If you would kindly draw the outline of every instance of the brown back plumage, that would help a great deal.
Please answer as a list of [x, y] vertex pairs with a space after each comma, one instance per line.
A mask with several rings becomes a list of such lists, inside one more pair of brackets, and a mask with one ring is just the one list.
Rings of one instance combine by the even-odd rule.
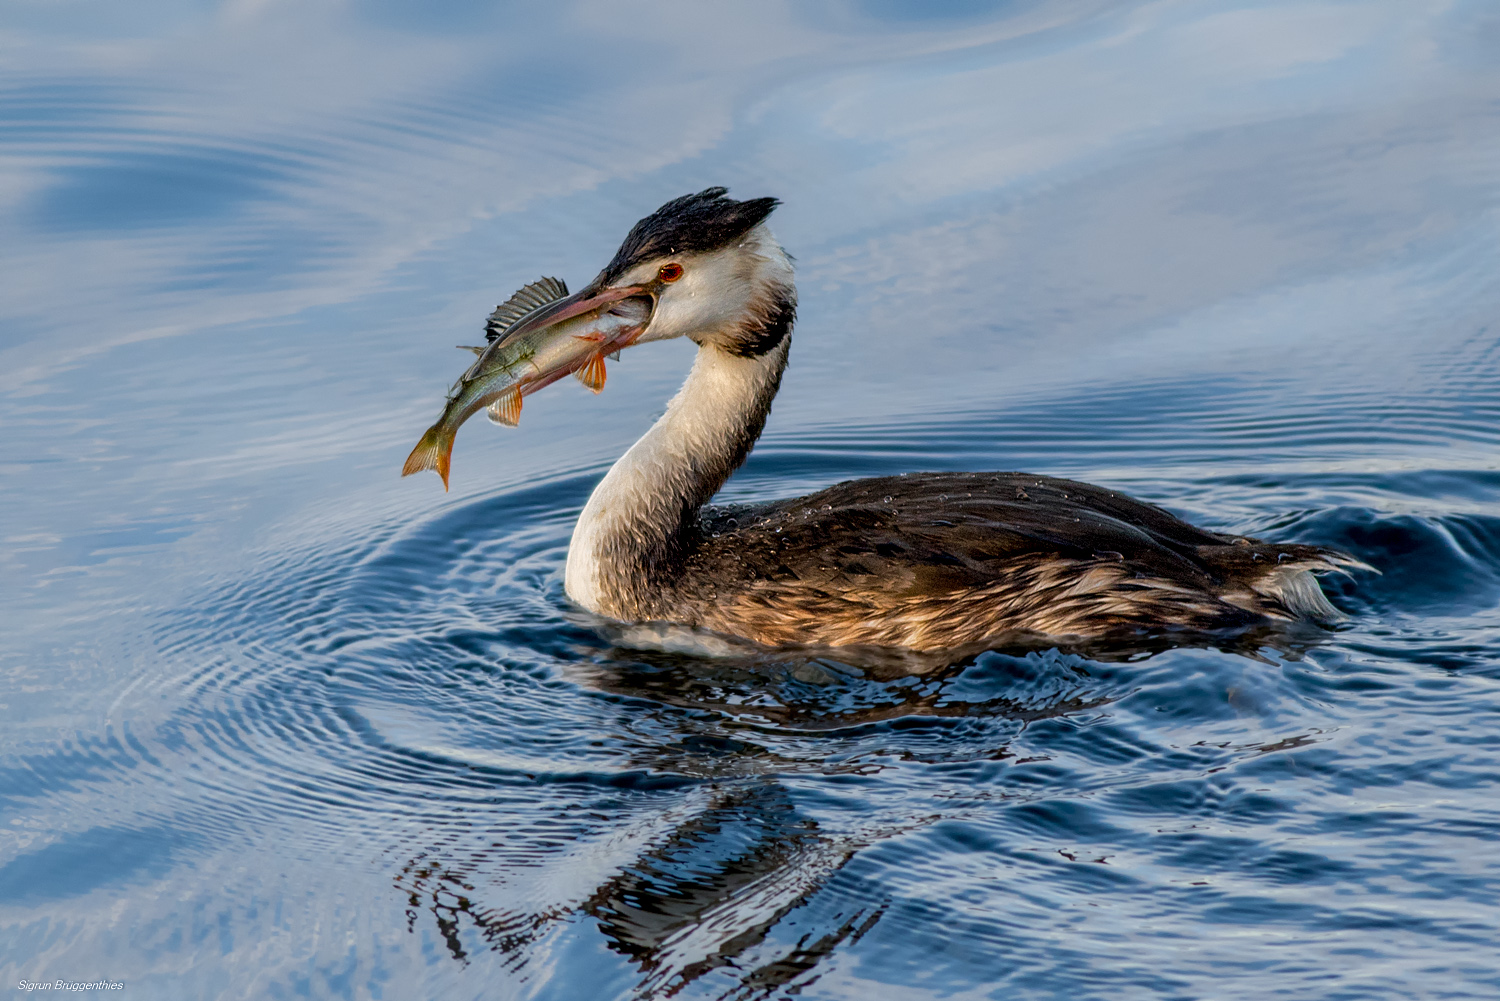
[[1329, 625], [1340, 618], [1308, 572], [1360, 565], [1342, 553], [1311, 546], [1272, 544], [1197, 528], [1154, 506], [1090, 484], [1017, 473], [921, 473], [843, 483], [815, 494], [755, 507], [708, 509], [677, 563], [656, 578], [662, 616], [681, 622], [690, 609], [694, 625], [770, 644], [877, 645], [929, 650], [963, 646], [985, 637], [1037, 635], [1094, 637], [1167, 628], [1202, 630], [1236, 629], [1274, 619], [1309, 618]]

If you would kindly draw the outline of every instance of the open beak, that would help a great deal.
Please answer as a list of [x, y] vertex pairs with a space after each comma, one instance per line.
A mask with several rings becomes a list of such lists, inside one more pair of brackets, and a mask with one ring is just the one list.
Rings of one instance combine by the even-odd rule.
[[625, 299], [646, 294], [646, 286], [625, 286], [600, 288], [592, 284], [578, 292], [540, 308], [517, 323], [494, 345], [498, 347], [535, 330], [556, 325], [574, 317]]
[[[606, 376], [604, 359], [631, 344], [644, 332], [656, 304], [645, 285], [602, 287], [592, 283], [582, 291], [540, 307], [520, 320], [483, 351], [465, 379], [481, 373], [494, 357], [504, 355], [523, 338], [533, 343], [526, 355], [530, 371], [515, 383], [515, 391], [490, 407], [491, 419], [513, 426], [518, 421], [521, 397], [537, 391], [571, 373], [595, 393], [602, 391]], [[633, 306], [617, 305], [632, 298], [646, 301]]]
[[592, 284], [579, 292], [542, 306], [515, 323], [502, 337], [490, 343], [462, 379], [475, 378], [498, 355], [503, 355], [520, 339], [529, 337], [538, 345], [554, 343], [571, 344], [583, 342], [593, 349], [584, 353], [539, 349], [530, 358], [530, 373], [517, 381], [514, 401], [491, 409], [491, 418], [512, 426], [519, 411], [520, 396], [532, 394], [572, 372], [596, 394], [604, 387], [604, 358], [633, 343], [642, 334], [654, 308], [654, 300], [633, 323], [620, 318], [613, 323], [569, 322], [608, 310], [615, 304], [633, 298], [652, 299], [645, 285], [602, 287]]

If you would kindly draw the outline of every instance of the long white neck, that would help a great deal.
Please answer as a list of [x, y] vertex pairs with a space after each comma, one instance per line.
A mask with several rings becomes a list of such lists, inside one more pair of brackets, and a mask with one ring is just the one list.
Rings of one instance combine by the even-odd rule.
[[746, 357], [707, 341], [700, 348], [691, 371], [664, 414], [609, 471], [587, 502], [573, 533], [566, 569], [566, 592], [574, 602], [599, 614], [626, 620], [651, 618], [661, 573], [670, 573], [695, 527], [696, 513], [745, 459], [762, 430], [785, 368], [790, 339], [789, 333], [765, 353]]

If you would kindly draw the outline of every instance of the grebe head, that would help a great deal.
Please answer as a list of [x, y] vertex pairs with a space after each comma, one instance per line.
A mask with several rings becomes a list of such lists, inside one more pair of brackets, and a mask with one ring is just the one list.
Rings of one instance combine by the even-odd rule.
[[655, 300], [651, 320], [635, 343], [683, 337], [742, 353], [744, 331], [765, 315], [771, 300], [791, 288], [791, 264], [763, 222], [779, 203], [770, 197], [737, 202], [726, 197], [726, 188], [716, 187], [672, 200], [634, 226], [613, 259], [590, 285], [599, 293], [620, 288], [638, 288]]
[[649, 303], [649, 319], [630, 345], [685, 336], [701, 345], [714, 345], [733, 354], [755, 356], [776, 345], [766, 342], [766, 321], [796, 305], [791, 263], [764, 222], [780, 202], [770, 196], [738, 202], [725, 196], [727, 188], [715, 187], [670, 201], [634, 225], [610, 263], [586, 287], [531, 314], [506, 333], [507, 340], [617, 302], [623, 310]]
[[662, 416], [611, 469], [592, 494], [577, 523], [568, 555], [565, 589], [574, 602], [597, 613], [626, 620], [653, 619], [662, 579], [702, 506], [745, 459], [763, 429], [786, 364], [797, 303], [791, 263], [764, 222], [779, 203], [768, 197], [738, 203], [719, 186], [669, 202], [634, 226], [613, 259], [582, 294], [600, 299], [617, 294], [650, 299], [650, 315], [629, 343], [685, 337], [700, 345], [692, 370]]

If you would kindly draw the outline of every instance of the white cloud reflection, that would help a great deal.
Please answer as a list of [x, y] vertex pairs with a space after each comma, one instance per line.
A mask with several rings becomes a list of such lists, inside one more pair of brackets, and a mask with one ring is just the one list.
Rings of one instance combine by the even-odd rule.
[[[3, 86], [30, 111], [0, 159], [0, 204], [13, 239], [0, 248], [10, 286], [4, 308], [22, 329], [53, 326], [61, 308], [90, 335], [70, 352], [347, 301], [387, 286], [394, 270], [476, 226], [548, 202], [554, 219], [570, 215], [559, 199], [620, 183], [673, 191], [726, 176], [774, 189], [800, 217], [798, 236], [826, 244], [848, 234], [928, 225], [952, 198], [1017, 197], [1034, 185], [1058, 185], [1126, 152], [1199, 130], [1345, 106], [1393, 89], [1417, 87], [1442, 5], [1410, 3], [1233, 6], [1158, 2], [1129, 8], [1045, 4], [993, 25], [902, 23], [894, 30], [846, 16], [807, 19], [795, 5], [581, 4], [542, 14], [451, 4], [451, 31], [412, 31], [379, 4], [235, 2], [208, 13], [158, 4], [158, 30], [146, 37], [80, 38], [72, 16], [66, 32], [11, 33]], [[5, 383], [13, 389], [58, 361], [57, 345], [31, 352], [12, 339]], [[513, 253], [570, 256], [533, 229]]]

